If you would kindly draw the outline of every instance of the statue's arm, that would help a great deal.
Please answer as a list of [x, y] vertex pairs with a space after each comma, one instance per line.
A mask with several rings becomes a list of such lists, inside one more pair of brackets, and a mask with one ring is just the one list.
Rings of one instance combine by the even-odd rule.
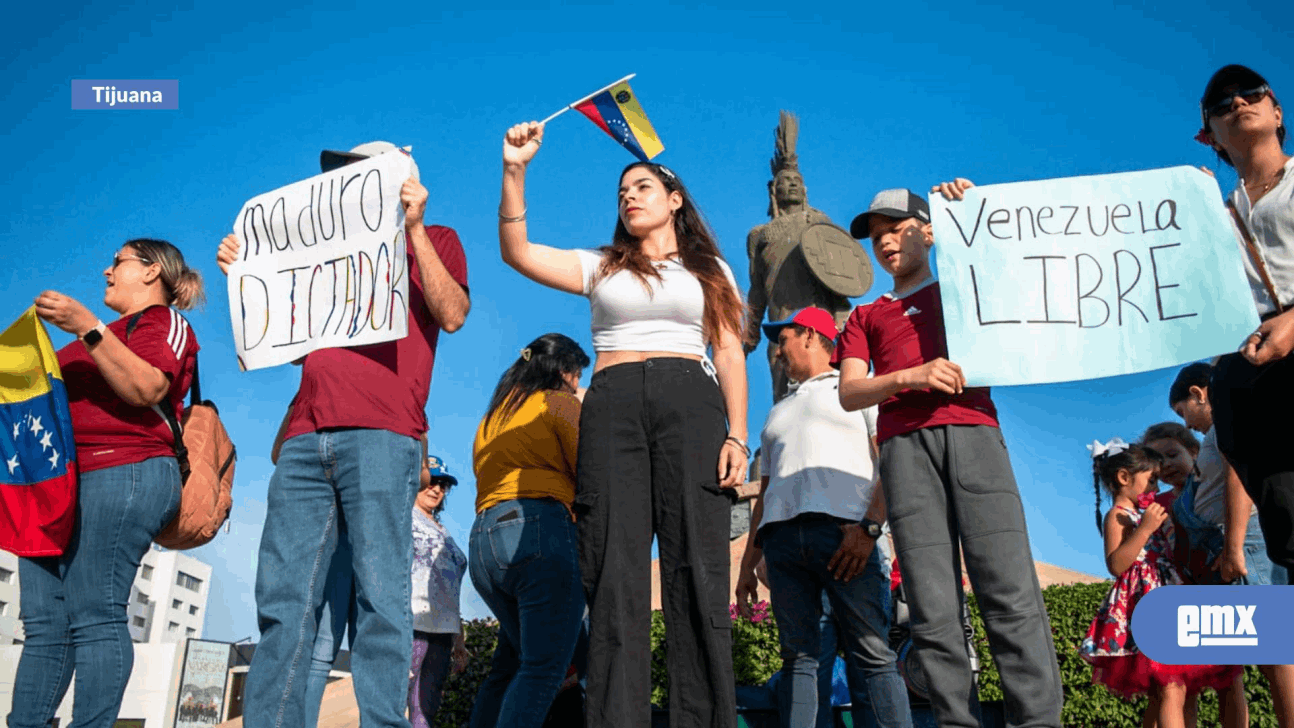
[[767, 305], [766, 279], [768, 272], [766, 264], [759, 248], [759, 227], [749, 233], [747, 243], [749, 261], [750, 281], [748, 296], [749, 319], [743, 347], [746, 355], [757, 348], [761, 337], [761, 325]]

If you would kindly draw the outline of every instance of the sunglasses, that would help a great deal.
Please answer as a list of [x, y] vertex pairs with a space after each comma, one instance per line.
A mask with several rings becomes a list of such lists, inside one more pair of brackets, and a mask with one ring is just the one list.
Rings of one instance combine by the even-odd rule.
[[1224, 98], [1205, 109], [1206, 116], [1212, 118], [1229, 113], [1233, 107], [1234, 97], [1239, 97], [1249, 104], [1256, 104], [1271, 93], [1268, 85], [1263, 85], [1252, 89], [1240, 90], [1226, 94]]
[[145, 264], [146, 265], [152, 265], [153, 261], [143, 257], [130, 255], [123, 255], [117, 254], [113, 256], [112, 270], [119, 266], [121, 262], [128, 260], [135, 260]]

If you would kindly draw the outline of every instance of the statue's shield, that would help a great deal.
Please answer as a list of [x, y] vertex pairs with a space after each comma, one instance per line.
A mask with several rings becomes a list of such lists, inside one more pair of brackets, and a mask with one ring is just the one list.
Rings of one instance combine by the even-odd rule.
[[823, 285], [837, 294], [850, 298], [862, 296], [871, 287], [873, 279], [872, 266], [866, 253], [857, 241], [842, 229], [832, 224], [818, 223], [808, 227], [801, 235], [801, 248], [809, 268]]

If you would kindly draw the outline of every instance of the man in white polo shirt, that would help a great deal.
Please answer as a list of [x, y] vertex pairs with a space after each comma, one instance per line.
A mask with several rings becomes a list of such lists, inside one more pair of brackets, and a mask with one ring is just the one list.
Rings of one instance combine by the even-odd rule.
[[[907, 692], [888, 642], [890, 622], [888, 585], [876, 546], [885, 518], [885, 504], [875, 474], [875, 408], [850, 413], [841, 408], [838, 394], [839, 372], [830, 365], [836, 333], [834, 318], [826, 311], [812, 306], [798, 311], [789, 319], [764, 325], [765, 334], [778, 342], [786, 373], [799, 384], [770, 410], [762, 435], [761, 494], [752, 517], [754, 537], [748, 540], [736, 589], [738, 609], [747, 614], [757, 586], [756, 565], [764, 558], [774, 615], [778, 625], [784, 676], [778, 687], [784, 727], [813, 728], [818, 715], [818, 656], [821, 644], [822, 597], [825, 592], [839, 626], [851, 690], [866, 689], [878, 727], [910, 728], [912, 724]], [[862, 705], [854, 705], [854, 726], [872, 725]]]

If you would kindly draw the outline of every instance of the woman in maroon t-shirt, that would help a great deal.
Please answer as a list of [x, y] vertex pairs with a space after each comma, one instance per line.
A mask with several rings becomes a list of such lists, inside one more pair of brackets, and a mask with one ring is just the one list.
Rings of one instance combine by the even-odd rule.
[[[125, 243], [106, 270], [105, 305], [121, 316], [107, 326], [83, 304], [56, 291], [45, 291], [35, 300], [37, 315], [78, 338], [57, 353], [70, 404], [79, 473], [76, 518], [71, 539], [62, 556], [19, 559], [25, 644], [16, 672], [10, 727], [47, 727], [63, 698], [75, 669], [74, 723], [85, 728], [106, 728], [115, 722], [133, 663], [132, 629], [143, 639], [148, 616], [141, 614], [128, 626], [127, 604], [139, 564], [156, 534], [174, 517], [180, 502], [181, 482], [170, 430], [156, 407], [171, 407], [178, 413], [193, 376], [198, 345], [185, 319], [171, 307], [188, 310], [202, 297], [202, 280], [173, 245], [160, 240], [138, 239]], [[146, 604], [149, 596], [141, 592], [131, 601]], [[164, 604], [156, 614], [156, 624], [164, 622]]]

